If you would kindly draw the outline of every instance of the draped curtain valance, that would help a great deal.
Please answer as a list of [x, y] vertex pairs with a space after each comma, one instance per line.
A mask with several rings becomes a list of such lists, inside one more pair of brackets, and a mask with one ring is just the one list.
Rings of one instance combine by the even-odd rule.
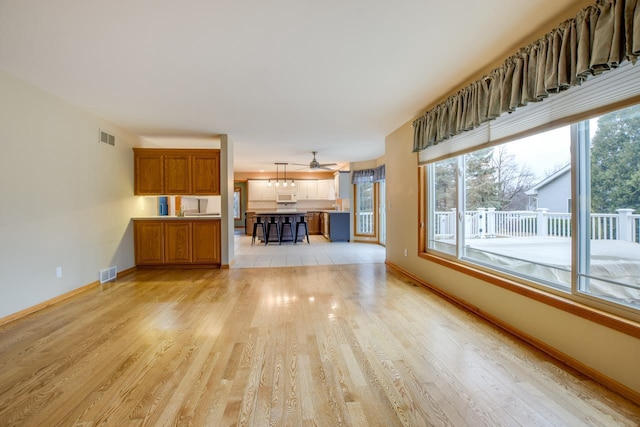
[[382, 165], [376, 168], [362, 170], [352, 171], [352, 184], [372, 182], [376, 182], [385, 179], [386, 175], [385, 169], [385, 165]]
[[542, 38], [520, 50], [488, 75], [462, 89], [418, 118], [413, 122], [414, 134], [414, 153], [466, 131], [474, 129], [506, 112], [511, 112], [532, 102], [538, 102], [553, 94], [578, 85], [591, 75], [597, 75], [616, 67], [624, 61], [635, 62], [640, 54], [640, 0], [599, 0], [595, 4], [584, 9], [574, 18], [566, 21]]

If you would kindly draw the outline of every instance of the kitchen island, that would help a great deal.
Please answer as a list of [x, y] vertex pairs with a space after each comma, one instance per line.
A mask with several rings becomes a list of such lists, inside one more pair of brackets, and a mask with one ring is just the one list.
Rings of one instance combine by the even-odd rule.
[[322, 212], [322, 218], [321, 222], [322, 226], [322, 233], [325, 238], [332, 242], [342, 241], [347, 243], [350, 239], [350, 220], [348, 211], [337, 211], [327, 210]]
[[[308, 231], [310, 235], [322, 235], [330, 241], [350, 241], [349, 211], [343, 211], [316, 209], [303, 210], [291, 209], [286, 210], [250, 210], [245, 212], [245, 234], [251, 236], [253, 232], [253, 228], [257, 217], [261, 217], [263, 222], [267, 222], [272, 217], [279, 221], [281, 217], [288, 216], [292, 216], [296, 221], [299, 216], [305, 216], [308, 224]], [[277, 236], [273, 226], [269, 240], [271, 241], [277, 241]], [[259, 228], [257, 234], [257, 239], [264, 241], [261, 230]], [[282, 237], [284, 241], [292, 241], [291, 235], [287, 235]], [[303, 229], [301, 229], [297, 240], [301, 242], [301, 236], [303, 236]], [[295, 223], [292, 228], [295, 234]], [[284, 231], [288, 234], [288, 228]]]

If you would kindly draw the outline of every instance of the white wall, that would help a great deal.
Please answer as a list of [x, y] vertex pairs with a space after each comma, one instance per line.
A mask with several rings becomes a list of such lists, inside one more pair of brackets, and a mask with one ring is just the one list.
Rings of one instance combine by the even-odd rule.
[[[145, 198], [133, 196], [133, 147], [138, 138], [117, 127], [85, 113], [38, 89], [0, 71], [0, 195], [0, 318], [50, 299], [97, 280], [100, 269], [115, 265], [121, 271], [134, 265], [133, 238], [130, 218], [156, 206]], [[98, 128], [117, 136], [115, 147], [98, 142]], [[57, 266], [62, 267], [62, 278], [56, 279]]]
[[[387, 137], [385, 158], [386, 168], [387, 200], [387, 260], [412, 274], [535, 338], [548, 344], [555, 349], [637, 392], [640, 392], [640, 371], [638, 363], [640, 352], [640, 340], [553, 307], [423, 259], [418, 257], [418, 186], [417, 155], [412, 152], [413, 131], [408, 123]], [[404, 256], [404, 248], [408, 248], [408, 256]]]

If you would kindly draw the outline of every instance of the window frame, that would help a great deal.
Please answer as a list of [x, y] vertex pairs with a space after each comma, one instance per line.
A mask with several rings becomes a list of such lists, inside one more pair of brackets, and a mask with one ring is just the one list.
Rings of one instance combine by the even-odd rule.
[[[636, 337], [640, 338], [640, 325], [631, 323], [640, 321], [640, 309], [634, 308], [586, 293], [581, 290], [579, 273], [577, 267], [579, 259], [584, 266], [585, 249], [580, 249], [585, 245], [579, 240], [586, 235], [584, 229], [585, 219], [578, 216], [583, 216], [589, 199], [584, 197], [585, 188], [589, 189], [588, 172], [579, 174], [578, 167], [587, 168], [588, 144], [574, 142], [581, 137], [573, 132], [579, 132], [579, 124], [587, 122], [587, 134], [589, 119], [636, 104], [640, 101], [634, 97], [623, 103], [617, 103], [577, 117], [563, 120], [527, 131], [527, 136], [567, 125], [572, 125], [571, 164], [571, 227], [579, 232], [572, 233], [571, 292], [518, 276], [462, 258], [461, 253], [464, 242], [464, 222], [458, 218], [457, 224], [463, 229], [457, 229], [457, 247], [455, 256], [433, 249], [429, 247], [429, 221], [433, 221], [433, 208], [429, 203], [430, 193], [433, 189], [429, 178], [430, 170], [428, 165], [449, 158], [463, 158], [465, 153], [503, 144], [523, 138], [522, 134], [488, 144], [483, 144], [472, 149], [440, 157], [418, 166], [419, 186], [419, 221], [418, 225], [419, 239], [419, 257], [528, 297], [600, 323]], [[464, 191], [460, 191], [460, 185], [456, 184], [459, 207], [464, 207]], [[465, 180], [460, 176], [464, 169], [457, 174], [458, 181]]]
[[[237, 216], [235, 211], [234, 214], [234, 221], [242, 220], [243, 219], [242, 210], [242, 187], [238, 186], [234, 187], [234, 212], [235, 210], [235, 202], [237, 201], [237, 208], [238, 206], [237, 214]], [[236, 194], [238, 194], [237, 199], [235, 197]]]
[[[378, 217], [377, 213], [378, 193], [378, 182], [366, 182], [362, 183], [354, 183], [354, 204], [353, 213], [354, 237], [366, 238], [369, 239], [378, 239]], [[358, 186], [364, 184], [372, 184], [372, 214], [373, 216], [372, 233], [368, 234], [360, 233], [358, 225], [359, 210], [358, 205]]]

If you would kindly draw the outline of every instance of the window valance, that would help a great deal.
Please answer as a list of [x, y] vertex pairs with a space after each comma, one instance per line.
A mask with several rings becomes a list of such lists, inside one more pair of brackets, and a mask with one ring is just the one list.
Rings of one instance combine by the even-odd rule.
[[580, 84], [589, 76], [596, 75], [617, 67], [624, 61], [635, 62], [640, 53], [640, 2], [636, 0], [599, 0], [595, 4], [584, 9], [574, 18], [566, 21], [539, 40], [521, 49], [488, 75], [462, 89], [418, 118], [413, 122], [414, 132], [414, 152], [420, 151], [469, 130], [474, 129], [506, 112], [511, 112], [532, 102], [538, 102], [554, 94]]
[[385, 165], [380, 166], [372, 169], [358, 170], [352, 172], [352, 184], [362, 183], [373, 182], [384, 180], [386, 176]]

